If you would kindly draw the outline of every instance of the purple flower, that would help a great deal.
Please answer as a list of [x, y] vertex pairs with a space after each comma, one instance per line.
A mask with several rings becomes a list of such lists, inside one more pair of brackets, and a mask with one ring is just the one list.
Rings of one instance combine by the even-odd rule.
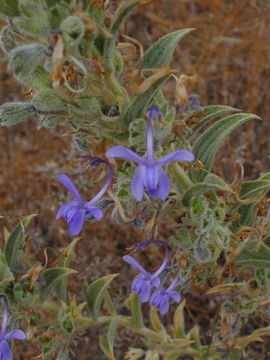
[[6, 334], [6, 330], [8, 322], [8, 300], [6, 296], [4, 295], [0, 295], [0, 296], [3, 300], [4, 306], [4, 311], [2, 323], [2, 327], [0, 335], [0, 360], [12, 360], [13, 356], [8, 344], [8, 340], [11, 339], [16, 339], [23, 340], [27, 339], [25, 334], [22, 330], [18, 329], [12, 331]]
[[140, 271], [140, 273], [133, 281], [132, 287], [132, 291], [136, 292], [140, 297], [142, 303], [149, 301], [152, 289], [160, 287], [160, 280], [159, 276], [165, 268], [167, 264], [168, 256], [168, 248], [163, 242], [159, 241], [151, 240], [150, 240], [136, 244], [133, 248], [135, 252], [151, 243], [157, 243], [162, 245], [165, 249], [165, 254], [163, 262], [159, 268], [155, 273], [151, 274], [140, 265], [133, 257], [129, 255], [125, 255], [122, 259]]
[[170, 286], [166, 289], [165, 288], [161, 286], [156, 290], [153, 293], [150, 300], [150, 305], [157, 307], [161, 315], [163, 315], [167, 313], [169, 309], [169, 304], [170, 298], [171, 298], [178, 303], [180, 302], [181, 298], [180, 294], [176, 291], [172, 291], [176, 285], [179, 279], [178, 275], [173, 281]]
[[135, 162], [139, 165], [136, 169], [131, 184], [131, 190], [136, 200], [140, 201], [143, 197], [144, 188], [148, 193], [151, 198], [160, 198], [164, 201], [170, 192], [170, 181], [168, 176], [163, 167], [166, 163], [173, 161], [194, 161], [194, 155], [190, 152], [186, 150], [179, 150], [165, 156], [158, 160], [154, 160], [153, 147], [153, 130], [152, 125], [155, 115], [160, 115], [163, 119], [163, 114], [157, 106], [153, 106], [148, 112], [150, 119], [148, 122], [147, 131], [147, 155], [145, 160], [134, 152], [122, 146], [115, 146], [108, 150], [105, 155], [108, 157], [117, 157], [131, 160]]
[[111, 166], [108, 162], [101, 159], [94, 158], [90, 158], [92, 166], [97, 166], [101, 163], [105, 163], [109, 168], [109, 175], [106, 182], [103, 187], [100, 191], [93, 199], [88, 202], [84, 202], [78, 191], [76, 187], [68, 176], [64, 174], [58, 175], [56, 177], [72, 194], [74, 196], [75, 200], [62, 205], [59, 209], [56, 215], [56, 219], [63, 217], [67, 222], [69, 226], [70, 235], [74, 236], [80, 233], [82, 229], [84, 221], [89, 218], [93, 217], [97, 220], [100, 220], [103, 216], [103, 211], [98, 207], [93, 205], [104, 195], [110, 185], [112, 178], [113, 171]]

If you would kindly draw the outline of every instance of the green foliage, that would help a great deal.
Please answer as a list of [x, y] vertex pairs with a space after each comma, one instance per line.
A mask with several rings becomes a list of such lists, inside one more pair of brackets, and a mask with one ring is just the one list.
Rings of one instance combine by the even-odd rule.
[[7, 54], [16, 46], [16, 43], [13, 32], [11, 30], [10, 26], [7, 25], [2, 28], [0, 32], [0, 46], [3, 51]]
[[30, 224], [31, 220], [37, 215], [31, 215], [22, 219], [9, 235], [6, 241], [4, 249], [4, 254], [7, 261], [8, 265], [11, 270], [16, 270], [21, 268], [21, 260], [22, 262], [21, 249], [26, 233], [27, 228]]
[[[60, 267], [64, 268], [68, 268], [74, 251], [74, 247], [75, 247], [79, 239], [74, 239], [68, 246], [65, 251], [63, 255], [63, 257], [59, 264]], [[68, 277], [64, 276], [59, 281], [56, 288], [56, 292], [58, 296], [61, 300], [66, 301], [67, 299], [67, 278]]]
[[40, 301], [42, 302], [46, 300], [50, 293], [55, 287], [59, 285], [60, 281], [67, 276], [71, 274], [76, 273], [77, 272], [73, 270], [65, 267], [55, 267], [47, 269], [42, 273], [42, 279], [41, 277], [42, 284], [40, 290]]
[[139, 118], [151, 103], [153, 100], [153, 98], [157, 92], [161, 87], [165, 81], [169, 78], [170, 74], [165, 74], [165, 75], [159, 78], [151, 84], [147, 90], [142, 94], [136, 95], [124, 113], [122, 117], [123, 124], [124, 123], [127, 127], [133, 120], [134, 119]]
[[118, 328], [119, 324], [118, 320], [113, 318], [110, 323], [109, 325], [108, 332], [106, 336], [100, 336], [99, 341], [100, 346], [102, 350], [110, 360], [116, 360], [114, 356], [114, 352], [113, 350], [115, 337], [117, 328]]
[[140, 299], [138, 294], [134, 292], [132, 292], [128, 299], [126, 301], [126, 305], [130, 310], [131, 312], [136, 326], [140, 328], [143, 327], [144, 323], [142, 312]]
[[0, 106], [0, 115], [1, 125], [4, 126], [9, 126], [14, 125], [18, 123], [31, 115], [36, 113], [36, 110], [34, 106], [30, 103], [16, 102], [18, 103], [7, 103], [5, 104]]
[[96, 280], [89, 285], [86, 290], [85, 293], [88, 308], [91, 314], [95, 317], [97, 317], [101, 307], [102, 301], [103, 300], [105, 295], [106, 295], [106, 291], [109, 286], [111, 282], [118, 274], [114, 274], [110, 275], [104, 276]]
[[19, 1], [17, 0], [0, 0], [0, 16], [11, 18], [20, 14], [19, 7]]
[[36, 70], [39, 65], [43, 65], [46, 55], [46, 48], [43, 44], [31, 43], [30, 44], [22, 45], [16, 47], [10, 51], [9, 56], [9, 69], [14, 72], [15, 78], [23, 83], [29, 79]]
[[170, 63], [172, 59], [173, 53], [179, 41], [185, 36], [195, 29], [182, 29], [169, 34], [161, 38], [152, 46], [148, 49], [144, 55], [143, 62], [143, 68], [148, 69], [157, 69], [166, 64]]
[[[201, 161], [204, 165], [207, 170], [211, 170], [213, 163], [214, 158], [218, 150], [222, 145], [226, 139], [233, 131], [246, 122], [251, 119], [259, 119], [259, 117], [255, 115], [251, 114], [235, 114], [218, 121], [214, 124], [209, 127], [195, 142], [192, 148], [194, 154], [196, 159]], [[202, 171], [192, 172], [192, 173], [192, 179], [196, 182], [202, 181], [206, 174]]]
[[62, 112], [66, 110], [66, 105], [65, 101], [56, 95], [53, 89], [42, 89], [38, 91], [37, 91], [33, 99], [33, 104], [36, 110], [42, 112]]
[[75, 16], [68, 16], [62, 23], [60, 29], [62, 30], [63, 38], [66, 47], [68, 48], [72, 48], [79, 45], [80, 42], [83, 37], [84, 33], [85, 30], [83, 21], [79, 18]]
[[118, 8], [112, 20], [110, 28], [111, 37], [110, 37], [105, 41], [104, 50], [104, 55], [106, 63], [110, 71], [114, 71], [114, 67], [113, 64], [115, 47], [116, 39], [118, 32], [120, 28], [125, 22], [127, 18], [131, 12], [140, 1], [141, 0], [128, 0], [126, 1], [121, 3]]

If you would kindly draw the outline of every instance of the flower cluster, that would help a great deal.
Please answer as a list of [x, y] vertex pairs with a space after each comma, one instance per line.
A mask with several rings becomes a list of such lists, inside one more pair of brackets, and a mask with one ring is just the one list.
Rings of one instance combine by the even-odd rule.
[[150, 305], [155, 306], [159, 311], [162, 316], [167, 313], [169, 309], [169, 303], [171, 298], [178, 303], [180, 302], [181, 298], [180, 294], [173, 290], [176, 286], [179, 280], [178, 276], [175, 278], [167, 289], [162, 286], [160, 276], [163, 273], [167, 266], [169, 254], [168, 248], [164, 242], [156, 240], [149, 240], [136, 244], [132, 249], [134, 253], [152, 243], [158, 244], [164, 247], [165, 251], [164, 259], [160, 267], [152, 274], [146, 270], [130, 255], [125, 255], [122, 259], [137, 269], [140, 273], [133, 281], [132, 287], [132, 291], [136, 292], [140, 297], [142, 303], [149, 301]]
[[106, 182], [98, 194], [91, 200], [87, 202], [84, 202], [76, 187], [68, 176], [64, 174], [58, 175], [56, 177], [72, 194], [75, 200], [62, 205], [57, 212], [56, 219], [63, 217], [69, 225], [70, 235], [74, 236], [80, 233], [82, 229], [85, 220], [92, 218], [99, 220], [103, 217], [103, 212], [100, 208], [94, 205], [103, 197], [109, 186], [112, 180], [113, 171], [111, 165], [106, 161], [101, 159], [95, 158], [89, 158], [90, 164], [92, 166], [98, 166], [103, 163], [107, 165], [109, 169], [109, 174]]
[[22, 330], [18, 329], [12, 331], [8, 333], [6, 333], [8, 322], [8, 300], [6, 296], [4, 295], [0, 295], [0, 297], [3, 301], [4, 305], [4, 310], [2, 322], [2, 327], [0, 335], [0, 360], [13, 360], [13, 356], [8, 344], [8, 340], [13, 339], [25, 340], [26, 339], [26, 335], [25, 334]]
[[[138, 201], [142, 200], [145, 189], [151, 198], [159, 198], [164, 200], [168, 197], [171, 187], [169, 178], [163, 167], [166, 164], [173, 161], [194, 161], [194, 155], [187, 150], [179, 150], [165, 156], [157, 160], [154, 157], [153, 123], [156, 116], [160, 116], [163, 121], [164, 117], [161, 111], [157, 106], [153, 106], [148, 112], [147, 137], [147, 150], [146, 159], [141, 157], [131, 150], [122, 146], [115, 146], [108, 150], [105, 155], [108, 157], [118, 157], [136, 162], [138, 166], [135, 170], [133, 178], [131, 182], [131, 191], [135, 199]], [[89, 158], [92, 166], [97, 166], [102, 163], [106, 164], [109, 168], [109, 174], [106, 182], [101, 190], [91, 201], [84, 202], [77, 189], [69, 177], [64, 174], [55, 176], [74, 196], [75, 200], [62, 205], [57, 212], [56, 219], [63, 217], [69, 225], [70, 235], [74, 236], [80, 233], [82, 229], [85, 220], [92, 218], [99, 220], [103, 217], [103, 212], [99, 207], [95, 205], [105, 193], [109, 187], [112, 180], [113, 171], [111, 166], [107, 161], [96, 158]]]

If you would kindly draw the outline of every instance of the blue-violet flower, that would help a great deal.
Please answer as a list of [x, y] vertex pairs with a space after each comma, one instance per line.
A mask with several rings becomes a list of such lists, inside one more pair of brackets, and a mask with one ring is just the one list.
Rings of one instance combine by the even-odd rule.
[[74, 196], [75, 200], [62, 205], [59, 209], [56, 215], [56, 219], [63, 217], [69, 225], [70, 236], [74, 236], [80, 233], [82, 229], [85, 220], [92, 217], [99, 221], [103, 216], [103, 211], [98, 207], [94, 205], [105, 193], [110, 185], [112, 179], [113, 171], [111, 165], [106, 161], [101, 159], [88, 157], [92, 166], [97, 166], [102, 163], [106, 164], [109, 168], [109, 174], [106, 182], [100, 191], [93, 199], [88, 202], [84, 202], [78, 191], [76, 187], [68, 176], [64, 174], [58, 175], [56, 177], [72, 194]]
[[151, 198], [160, 198], [164, 201], [170, 192], [170, 181], [168, 176], [163, 167], [166, 163], [173, 161], [194, 161], [194, 156], [189, 150], [179, 150], [165, 156], [158, 160], [154, 160], [153, 145], [153, 120], [156, 115], [160, 115], [163, 120], [163, 115], [160, 109], [156, 105], [147, 112], [150, 119], [147, 126], [147, 155], [146, 160], [141, 157], [131, 150], [122, 146], [115, 146], [108, 150], [105, 155], [108, 157], [117, 157], [135, 161], [138, 165], [135, 171], [133, 179], [131, 183], [131, 191], [137, 201], [140, 201], [143, 197], [144, 188], [148, 193]]
[[163, 262], [156, 272], [152, 274], [146, 270], [130, 255], [125, 255], [122, 259], [140, 271], [140, 274], [133, 280], [132, 287], [132, 291], [136, 292], [140, 297], [142, 303], [149, 301], [152, 289], [160, 287], [160, 280], [159, 276], [163, 271], [167, 265], [168, 257], [169, 255], [168, 248], [165, 243], [155, 240], [149, 240], [136, 244], [133, 251], [137, 251], [142, 248], [147, 246], [148, 244], [155, 243], [162, 245], [165, 249], [165, 254]]
[[4, 311], [2, 323], [2, 327], [0, 335], [0, 360], [13, 360], [13, 355], [9, 347], [8, 342], [9, 339], [16, 339], [23, 340], [27, 339], [25, 334], [22, 330], [18, 329], [12, 331], [8, 333], [6, 333], [7, 326], [8, 322], [8, 300], [6, 296], [4, 295], [0, 295], [0, 298], [2, 298], [4, 305]]
[[161, 286], [156, 290], [153, 293], [150, 300], [150, 305], [157, 307], [161, 315], [163, 315], [167, 313], [169, 309], [169, 304], [170, 298], [171, 298], [178, 303], [181, 301], [181, 297], [179, 293], [175, 291], [172, 291], [176, 285], [179, 279], [178, 275], [173, 281], [170, 286], [166, 289], [165, 288]]

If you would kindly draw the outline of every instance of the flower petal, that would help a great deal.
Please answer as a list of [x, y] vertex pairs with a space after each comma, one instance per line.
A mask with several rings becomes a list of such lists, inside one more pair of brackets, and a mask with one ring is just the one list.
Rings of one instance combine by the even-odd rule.
[[105, 156], [110, 157], [115, 157], [127, 159], [134, 161], [139, 164], [142, 165], [146, 164], [145, 163], [145, 161], [139, 156], [136, 153], [129, 149], [122, 146], [114, 146], [105, 153]]
[[163, 157], [155, 162], [156, 165], [162, 165], [162, 166], [167, 163], [173, 161], [192, 161], [194, 160], [194, 156], [190, 151], [186, 150], [180, 150], [176, 151]]
[[63, 174], [59, 175], [57, 175], [56, 178], [71, 192], [75, 199], [81, 203], [83, 203], [83, 201], [76, 187], [69, 177], [67, 175]]
[[96, 207], [91, 207], [91, 210], [89, 207], [89, 210], [91, 214], [95, 219], [99, 221], [103, 216], [103, 212], [100, 208]]
[[13, 360], [13, 356], [8, 344], [7, 341], [2, 341], [0, 344], [0, 355], [1, 355], [0, 359], [3, 360]]
[[133, 257], [129, 255], [125, 255], [124, 257], [123, 255], [123, 260], [130, 264], [130, 265], [134, 267], [138, 270], [143, 274], [147, 276], [150, 276], [150, 273], [143, 268]]
[[75, 236], [79, 234], [81, 232], [85, 218], [85, 212], [81, 210], [80, 210], [73, 214], [73, 215], [69, 222], [69, 228], [70, 234], [71, 236]]
[[174, 291], [170, 291], [169, 293], [168, 291], [168, 295], [176, 302], [179, 303], [181, 300], [181, 296], [178, 292]]
[[150, 283], [146, 281], [146, 280], [139, 276], [138, 277], [134, 279], [132, 286], [132, 291], [135, 291], [140, 297], [141, 302], [143, 303], [149, 301], [150, 296], [151, 292], [151, 287]]
[[131, 184], [131, 190], [134, 197], [137, 201], [138, 201], [142, 200], [143, 196], [144, 188], [144, 168], [141, 166], [140, 166], [136, 168], [134, 174]]
[[22, 330], [18, 329], [15, 329], [17, 330], [14, 330], [10, 332], [6, 335], [5, 334], [5, 339], [13, 339], [11, 338], [15, 339], [24, 340], [26, 339], [26, 335], [25, 334]]
[[159, 290], [155, 291], [154, 291], [151, 297], [150, 301], [150, 305], [153, 306], [158, 307], [160, 302], [161, 296], [161, 294]]
[[170, 180], [165, 170], [161, 167], [159, 167], [158, 172], [159, 189], [158, 190], [157, 196], [164, 200], [166, 199], [170, 191]]
[[66, 212], [71, 206], [75, 206], [77, 203], [76, 201], [72, 201], [62, 205], [58, 210], [56, 216], [56, 220], [57, 220], [63, 216], [64, 218], [66, 213]]
[[163, 315], [167, 313], [169, 309], [169, 300], [168, 296], [164, 295], [160, 298], [159, 309], [159, 311], [161, 315]]

